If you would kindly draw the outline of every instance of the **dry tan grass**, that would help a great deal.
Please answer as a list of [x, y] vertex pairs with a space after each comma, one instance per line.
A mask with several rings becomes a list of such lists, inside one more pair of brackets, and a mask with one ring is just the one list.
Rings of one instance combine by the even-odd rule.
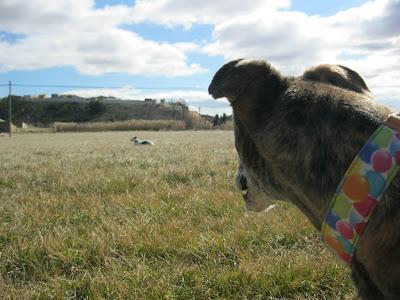
[[[323, 247], [316, 232], [298, 210], [287, 204], [281, 204], [268, 214], [245, 214], [240, 193], [234, 188], [233, 179], [237, 163], [231, 131], [145, 132], [113, 132], [15, 135], [11, 139], [3, 138], [0, 145], [0, 299], [280, 299], [321, 299], [344, 298], [352, 295], [353, 289], [348, 273]], [[133, 146], [128, 139], [132, 136], [154, 140], [156, 147]]]
[[125, 121], [105, 122], [96, 122], [76, 123], [54, 122], [54, 130], [57, 132], [84, 132], [107, 131], [121, 131], [144, 130], [182, 130], [186, 129], [186, 122], [177, 120], [129, 120]]
[[216, 127], [215, 129], [226, 130], [233, 130], [233, 123], [232, 121], [228, 121]]

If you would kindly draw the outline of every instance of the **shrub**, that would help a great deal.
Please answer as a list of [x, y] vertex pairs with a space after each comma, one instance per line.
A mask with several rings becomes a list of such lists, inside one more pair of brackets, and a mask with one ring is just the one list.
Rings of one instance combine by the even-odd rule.
[[198, 112], [189, 111], [185, 116], [185, 120], [187, 124], [188, 128], [193, 129], [212, 129], [212, 123], [197, 113]]

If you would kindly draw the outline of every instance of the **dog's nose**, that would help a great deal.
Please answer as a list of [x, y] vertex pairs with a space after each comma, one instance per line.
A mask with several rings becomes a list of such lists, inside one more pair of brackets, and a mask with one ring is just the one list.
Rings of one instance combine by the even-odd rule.
[[248, 189], [247, 180], [245, 176], [243, 174], [239, 173], [236, 177], [236, 184], [238, 189], [242, 191], [244, 191]]

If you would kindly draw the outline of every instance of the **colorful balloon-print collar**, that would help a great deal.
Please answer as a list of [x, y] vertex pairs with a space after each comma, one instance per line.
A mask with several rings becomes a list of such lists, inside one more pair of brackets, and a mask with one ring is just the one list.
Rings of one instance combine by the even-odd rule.
[[379, 126], [362, 148], [351, 164], [341, 181], [332, 199], [324, 222], [322, 226], [321, 237], [327, 246], [342, 260], [349, 265], [351, 265], [352, 258], [359, 239], [365, 228], [372, 213], [377, 206], [385, 191], [399, 170], [400, 162], [400, 117], [397, 115], [390, 115], [385, 123]]

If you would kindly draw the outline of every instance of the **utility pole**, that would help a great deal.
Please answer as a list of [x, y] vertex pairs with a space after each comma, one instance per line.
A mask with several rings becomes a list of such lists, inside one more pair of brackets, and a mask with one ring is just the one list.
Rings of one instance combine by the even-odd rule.
[[198, 130], [200, 130], [201, 124], [201, 109], [202, 108], [198, 107], [199, 119], [198, 126]]
[[12, 94], [11, 85], [11, 81], [9, 81], [9, 98], [8, 96], [9, 104], [8, 102], [9, 110], [9, 136], [11, 139], [12, 131], [12, 106], [11, 108], [12, 103], [12, 99], [11, 92]]

